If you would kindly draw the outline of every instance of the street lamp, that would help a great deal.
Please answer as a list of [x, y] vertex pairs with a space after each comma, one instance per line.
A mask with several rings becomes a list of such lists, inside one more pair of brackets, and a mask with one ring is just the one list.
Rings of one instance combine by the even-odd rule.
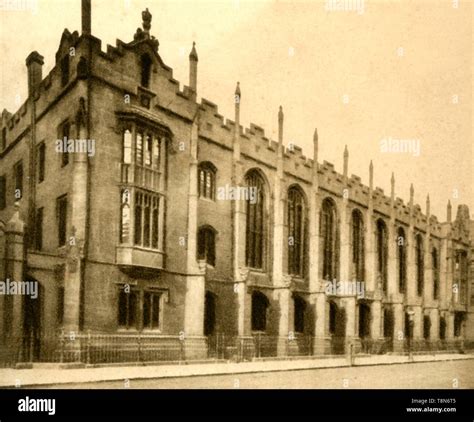
[[409, 361], [411, 362], [413, 361], [412, 346], [413, 330], [414, 322], [414, 318], [415, 312], [411, 309], [410, 308], [407, 312], [409, 319], [408, 324], [409, 322], [408, 337], [408, 341]]

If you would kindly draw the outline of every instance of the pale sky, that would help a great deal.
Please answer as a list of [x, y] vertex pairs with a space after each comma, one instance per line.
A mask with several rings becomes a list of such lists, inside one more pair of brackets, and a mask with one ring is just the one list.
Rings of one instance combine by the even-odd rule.
[[[415, 186], [415, 201], [425, 209], [425, 197], [430, 194], [432, 212], [443, 222], [446, 217], [446, 202], [451, 199], [454, 214], [459, 203], [467, 203], [474, 215], [473, 99], [473, 1], [445, 0], [364, 1], [364, 11], [326, 11], [325, 1], [228, 1], [92, 0], [92, 32], [102, 40], [104, 50], [118, 38], [126, 42], [131, 41], [136, 28], [141, 26], [141, 11], [148, 7], [153, 16], [151, 33], [160, 41], [159, 53], [181, 84], [188, 84], [188, 56], [193, 40], [198, 44], [198, 95], [216, 103], [224, 117], [233, 118], [233, 97], [236, 81], [240, 81], [242, 93], [242, 122], [246, 128], [252, 122], [262, 126], [270, 138], [276, 139], [278, 106], [282, 105], [285, 113], [285, 144], [292, 142], [302, 147], [307, 156], [312, 157], [312, 136], [318, 126], [320, 146], [319, 159], [332, 162], [341, 173], [344, 144], [350, 149], [349, 172], [360, 176], [367, 185], [369, 161], [373, 158], [375, 170], [375, 185], [382, 187], [389, 195], [391, 171], [396, 173], [396, 195], [408, 202], [410, 182]], [[37, 0], [37, 12], [1, 10], [6, 1], [0, 0], [0, 52], [2, 57], [0, 88], [0, 110], [16, 111], [27, 94], [25, 58], [35, 49], [45, 57], [44, 76], [52, 67], [63, 28], [80, 31], [80, 0]], [[420, 147], [419, 153], [382, 152], [381, 141], [386, 138], [410, 140]], [[24, 4], [33, 4], [34, 0], [20, 0]]]

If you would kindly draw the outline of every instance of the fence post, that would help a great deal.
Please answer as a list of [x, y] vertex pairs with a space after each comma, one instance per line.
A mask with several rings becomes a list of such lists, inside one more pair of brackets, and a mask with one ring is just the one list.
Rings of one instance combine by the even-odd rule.
[[33, 331], [30, 331], [29, 342], [29, 362], [32, 363], [33, 361], [33, 352], [34, 336]]
[[138, 335], [137, 339], [138, 345], [138, 362], [142, 362], [141, 349], [141, 332], [139, 332]]
[[91, 361], [90, 351], [91, 347], [91, 333], [89, 329], [87, 332], [87, 337], [86, 354], [86, 364], [90, 365]]
[[179, 339], [180, 345], [180, 361], [184, 361], [184, 337], [183, 339], [180, 335]]
[[61, 328], [60, 333], [60, 363], [63, 363], [64, 361], [64, 332]]

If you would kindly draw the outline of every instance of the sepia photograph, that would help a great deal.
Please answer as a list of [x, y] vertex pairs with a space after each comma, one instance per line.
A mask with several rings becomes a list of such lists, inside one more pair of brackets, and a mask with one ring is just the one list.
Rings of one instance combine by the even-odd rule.
[[224, 400], [249, 391], [286, 401], [294, 394], [324, 407], [323, 396], [342, 409], [357, 397], [367, 402], [405, 418], [474, 416], [468, 398], [474, 388], [474, 189], [473, 106], [474, 0], [0, 0], [0, 113], [0, 421], [57, 416], [63, 421], [72, 407], [106, 397], [119, 416], [125, 400], [143, 400], [148, 410], [162, 397], [183, 401], [210, 390]]

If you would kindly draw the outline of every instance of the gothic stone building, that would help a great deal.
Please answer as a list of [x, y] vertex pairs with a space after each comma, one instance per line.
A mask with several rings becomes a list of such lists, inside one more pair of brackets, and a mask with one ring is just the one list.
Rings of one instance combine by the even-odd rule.
[[[348, 175], [348, 153], [346, 149], [342, 175], [330, 163], [318, 161], [318, 136], [315, 131], [313, 160], [305, 157], [299, 147], [284, 147], [284, 116], [281, 108], [278, 115], [278, 141], [269, 140], [260, 126], [240, 127], [241, 91], [237, 84], [234, 121], [223, 118], [210, 100], [196, 101], [198, 57], [194, 45], [189, 58], [189, 86], [181, 87], [158, 53], [159, 41], [150, 35], [151, 14], [143, 11], [143, 29], [138, 28], [133, 41], [102, 49], [101, 42], [90, 33], [90, 0], [82, 4], [82, 35], [64, 30], [52, 70], [45, 78], [42, 73], [43, 57], [36, 51], [27, 56], [28, 98], [14, 115], [4, 110], [1, 117], [0, 172], [0, 280], [37, 281], [40, 288], [38, 300], [11, 294], [0, 297], [0, 350], [10, 354], [21, 338], [32, 335], [41, 339], [60, 331], [82, 333], [153, 333], [165, 336], [182, 336], [195, 352], [216, 332], [230, 337], [250, 339], [257, 334], [273, 340], [277, 353], [285, 353], [286, 339], [297, 339], [310, 337], [313, 354], [336, 352], [352, 341], [358, 347], [367, 339], [387, 350], [402, 351], [409, 336], [414, 347], [432, 349], [459, 346], [474, 338], [474, 304], [471, 296], [473, 224], [466, 206], [460, 206], [454, 219], [449, 204], [447, 221], [441, 222], [431, 213], [428, 198], [425, 213], [414, 202], [413, 186], [408, 204], [395, 196], [395, 179], [389, 196], [374, 186], [374, 171], [371, 163], [369, 187], [361, 183], [360, 177]], [[364, 295], [354, 292], [328, 291], [326, 280], [364, 282]], [[64, 151], [58, 151], [56, 140], [66, 140]], [[95, 142], [94, 154], [82, 147]]]

